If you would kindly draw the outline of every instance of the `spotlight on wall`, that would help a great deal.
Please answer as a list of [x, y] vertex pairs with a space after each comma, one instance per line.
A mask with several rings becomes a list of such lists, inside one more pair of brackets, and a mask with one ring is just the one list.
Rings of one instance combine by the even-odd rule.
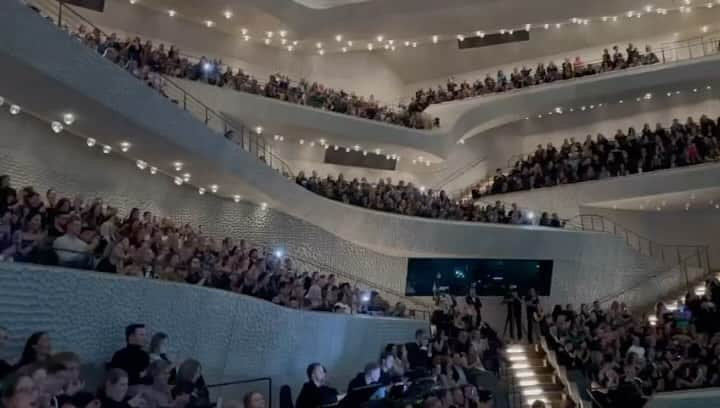
[[146, 162], [141, 160], [137, 160], [136, 162], [136, 166], [141, 170], [145, 170], [147, 166], [147, 164]]
[[377, 41], [378, 42], [383, 42], [384, 38], [384, 36], [383, 35], [379, 35], [379, 37], [378, 35], [376, 39]]
[[121, 142], [120, 144], [122, 153], [123, 152], [126, 152], [130, 150], [131, 144], [128, 142]]
[[183, 167], [183, 163], [179, 161], [176, 161], [172, 164], [175, 171], [181, 171]]
[[217, 193], [219, 188], [219, 186], [215, 184], [214, 184], [210, 186], [210, 189], [212, 193]]
[[171, 17], [173, 17], [177, 14], [175, 10], [171, 9], [169, 10], [168, 11], [168, 15]]
[[255, 130], [256, 134], [260, 135], [261, 134], [263, 133], [263, 127], [261, 126], [256, 126]]
[[198, 190], [198, 194], [200, 195], [204, 195], [206, 191], [205, 188], [201, 187], [199, 187]]
[[190, 173], [186, 173], [182, 175], [184, 176], [182, 177], [185, 182], [189, 182], [191, 178], [191, 174]]
[[239, 203], [241, 201], [242, 197], [241, 195], [234, 195], [233, 198], [234, 202]]
[[226, 10], [223, 12], [223, 16], [227, 19], [231, 19], [233, 16], [233, 12], [230, 10]]
[[335, 40], [338, 42], [341, 42], [343, 38], [342, 35], [339, 34], [335, 36]]
[[179, 186], [183, 184], [183, 179], [179, 177], [174, 177], [174, 183]]
[[280, 29], [279, 34], [281, 38], [285, 38], [287, 35], [287, 31], [285, 30], [281, 30]]
[[158, 170], [157, 167], [151, 166], [153, 167], [150, 167], [149, 171], [151, 175], [155, 175], [156, 174]]
[[96, 139], [92, 138], [87, 138], [86, 143], [88, 147], [92, 147], [96, 145]]
[[205, 20], [204, 23], [206, 26], [206, 27], [210, 28], [214, 26], [215, 23], [211, 20]]
[[433, 43], [436, 44], [438, 43], [439, 37], [438, 35], [433, 35], [432, 38], [431, 37]]
[[104, 145], [102, 148], [102, 150], [104, 154], [107, 154], [111, 153], [112, 149], [112, 147], [108, 145]]
[[58, 121], [53, 121], [51, 124], [51, 129], [52, 129], [54, 133], [58, 134], [62, 132], [63, 130], [63, 125]]
[[21, 111], [21, 110], [20, 106], [14, 104], [10, 106], [9, 111], [11, 115], [16, 115], [20, 113]]
[[260, 206], [263, 210], [267, 209], [268, 205], [266, 202], [261, 202]]

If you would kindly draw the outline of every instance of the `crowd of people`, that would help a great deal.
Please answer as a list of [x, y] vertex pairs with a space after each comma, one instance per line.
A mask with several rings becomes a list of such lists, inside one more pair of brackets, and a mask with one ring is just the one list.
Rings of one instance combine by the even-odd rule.
[[703, 114], [697, 122], [690, 116], [683, 124], [676, 118], [667, 129], [659, 123], [653, 129], [647, 122], [638, 133], [633, 126], [625, 132], [619, 128], [611, 139], [599, 133], [595, 139], [589, 134], [582, 143], [573, 138], [565, 139], [559, 148], [550, 143], [545, 146], [539, 145], [535, 152], [516, 162], [513, 168], [507, 174], [498, 168], [491, 184], [487, 186], [478, 185], [471, 188], [472, 197], [477, 199], [485, 195], [527, 190], [628, 175], [699, 164], [720, 159], [720, 118], [716, 121]]
[[418, 90], [408, 107], [411, 112], [422, 112], [430, 105], [439, 103], [495, 93], [576, 78], [643, 65], [649, 65], [658, 63], [659, 59], [650, 46], [646, 46], [643, 55], [631, 42], [626, 49], [626, 55], [621, 51], [617, 45], [612, 47], [612, 54], [608, 49], [604, 49], [600, 62], [586, 64], [578, 55], [574, 60], [566, 58], [559, 67], [552, 60], [546, 66], [543, 62], [538, 63], [534, 71], [526, 66], [521, 68], [515, 67], [509, 77], [500, 69], [494, 77], [489, 74], [483, 80], [479, 79], [471, 83], [464, 81], [459, 83], [453, 78], [449, 79], [445, 87], [438, 86], [436, 90], [431, 88]]
[[551, 312], [536, 314], [540, 330], [548, 342], [548, 346], [558, 353], [558, 362], [570, 370], [577, 370], [583, 373], [591, 384], [591, 397], [602, 406], [611, 407], [620, 406], [641, 407], [654, 392], [671, 391], [720, 386], [720, 312], [717, 306], [720, 301], [720, 282], [714, 278], [706, 283], [707, 293], [688, 292], [681, 303], [657, 304], [655, 314], [647, 318], [634, 317], [623, 303], [613, 302], [608, 309], [603, 309], [597, 301], [590, 306], [584, 304], [578, 309], [556, 305]]
[[158, 74], [195, 81], [202, 81], [211, 85], [232, 89], [296, 104], [304, 105], [338, 113], [419, 129], [427, 129], [439, 125], [438, 120], [433, 121], [421, 112], [415, 112], [402, 105], [395, 108], [386, 105], [375, 99], [373, 95], [366, 97], [305, 80], [293, 81], [288, 76], [278, 73], [270, 75], [265, 84], [239, 68], [235, 71], [220, 60], [203, 56], [197, 59], [183, 55], [177, 47], [160, 44], [156, 46], [150, 41], [143, 41], [138, 37], [119, 38], [117, 34], [106, 35], [96, 28], [90, 29], [85, 26], [80, 26], [73, 36], [111, 61], [124, 67], [137, 77], [147, 81], [151, 86], [156, 86], [153, 75]]
[[[443, 191], [424, 190], [404, 181], [393, 184], [391, 178], [379, 179], [377, 183], [370, 183], [364, 178], [347, 181], [341, 173], [336, 179], [330, 175], [325, 178], [320, 178], [314, 170], [308, 178], [302, 170], [295, 178], [297, 184], [315, 193], [337, 201], [374, 210], [419, 217], [463, 221], [524, 225], [535, 223], [534, 215], [520, 209], [513, 203], [508, 209], [499, 201], [493, 204], [481, 205], [468, 200], [454, 201]], [[543, 213], [539, 221], [540, 225], [560, 228], [565, 225], [556, 213], [550, 215]]]
[[188, 224], [178, 226], [172, 220], [135, 208], [123, 217], [116, 208], [103, 202], [102, 198], [86, 200], [81, 196], [70, 198], [62, 196], [52, 189], [46, 190], [44, 199], [32, 186], [17, 190], [11, 186], [9, 176], [0, 176], [0, 260], [63, 266], [138, 277], [159, 279], [232, 291], [240, 294], [258, 297], [289, 308], [346, 313], [366, 313], [399, 317], [410, 317], [410, 310], [401, 302], [391, 305], [378, 292], [339, 281], [337, 275], [300, 271], [288, 256], [262, 248], [251, 247], [245, 240], [235, 241], [229, 237], [219, 240]]

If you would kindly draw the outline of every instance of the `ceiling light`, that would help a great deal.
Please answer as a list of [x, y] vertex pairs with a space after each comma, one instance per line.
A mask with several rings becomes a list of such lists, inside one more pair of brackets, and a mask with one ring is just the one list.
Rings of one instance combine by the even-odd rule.
[[297, 46], [299, 42], [298, 40], [295, 40], [292, 42], [293, 46]]
[[21, 111], [21, 110], [20, 106], [14, 104], [10, 106], [9, 111], [11, 115], [16, 115], [20, 113]]
[[273, 31], [268, 31], [267, 30], [266, 35], [268, 38], [272, 38], [274, 34]]
[[502, 35], [503, 34], [505, 34], [506, 30], [504, 29], [500, 29], [499, 33]]
[[184, 173], [182, 177], [185, 182], [189, 182], [191, 178], [191, 174], [189, 173]]
[[313, 141], [310, 142], [310, 147], [314, 147], [315, 146], [315, 142]]
[[284, 45], [287, 43], [287, 40], [284, 38], [281, 39], [281, 44]]
[[643, 97], [643, 99], [648, 100], [652, 99], [652, 94], [650, 93], [646, 93]]
[[560, 23], [556, 23], [555, 26], [556, 29], [560, 29], [561, 28], [561, 24]]
[[543, 26], [545, 30], [549, 29], [550, 25], [546, 23], [547, 24], [543, 24], [545, 25]]
[[613, 22], [617, 22], [618, 21], [618, 17], [617, 16], [613, 16], [612, 19]]
[[174, 177], [174, 183], [179, 186], [181, 186], [183, 183], [183, 179], [179, 177]]
[[381, 153], [381, 149], [378, 148], [377, 147], [374, 151], [376, 155], [379, 155]]
[[697, 93], [698, 89], [696, 88], [695, 87], [692, 91], [695, 93]]
[[391, 51], [395, 51], [396, 49], [396, 48], [394, 45], [390, 47]]
[[319, 49], [321, 50], [318, 50], [318, 54], [321, 56], [322, 56], [326, 53], [325, 52], [323, 49]]
[[74, 115], [71, 113], [67, 113], [63, 115], [63, 122], [68, 126], [72, 125], [74, 123], [75, 119]]
[[465, 144], [465, 140], [464, 139], [460, 139], [458, 142], [459, 144], [463, 144], [463, 145]]
[[173, 162], [173, 167], [175, 170], [176, 171], [181, 171], [183, 167], [183, 163], [179, 161], [175, 161], [177, 162]]
[[150, 171], [149, 169], [151, 175], [155, 175], [157, 172], [159, 170], [155, 167], [150, 167]]
[[208, 28], [212, 27], [215, 23], [211, 20], [205, 20], [204, 23]]
[[384, 47], [385, 50], [389, 50], [390, 49], [390, 45], [389, 44], [385, 44]]
[[323, 47], [323, 43], [321, 42], [317, 42], [315, 45], [317, 49], [321, 49]]
[[233, 199], [236, 203], [239, 203], [242, 197], [239, 195], [235, 195], [234, 194]]
[[271, 39], [270, 38], [266, 38], [265, 37], [264, 42], [266, 45], [270, 45], [271, 41]]
[[363, 156], [367, 156], [368, 152], [364, 150], [363, 153], [362, 151]]
[[432, 42], [436, 44], [438, 42], [439, 38], [437, 35], [433, 35], [432, 38]]
[[281, 30], [280, 29], [279, 34], [281, 38], [285, 38], [287, 35], [287, 31], [285, 30]]
[[174, 17], [176, 15], [176, 11], [171, 9], [169, 11], [168, 9], [168, 14], [170, 17]]
[[388, 42], [391, 46], [392, 45], [394, 44], [394, 41], [395, 40], [392, 39], [388, 40]]
[[646, 5], [644, 8], [645, 11], [649, 13], [650, 12], [653, 10], [653, 5]]
[[618, 101], [619, 104], [623, 104], [624, 102], [622, 99]]
[[249, 41], [251, 37], [248, 35], [244, 35], [244, 37], [243, 37], [245, 41]]
[[338, 42], [341, 42], [343, 38], [342, 35], [339, 34], [335, 36], [335, 40]]
[[578, 21], [579, 19], [575, 17], [573, 17], [572, 19], [571, 17], [571, 22], [574, 23], [578, 23]]
[[667, 96], [671, 96], [672, 94], [672, 92], [667, 92], [666, 94]]
[[484, 36], [484, 32], [482, 31], [476, 31], [475, 35], [476, 33], [476, 37], [477, 36], [481, 38], [485, 37]]
[[706, 88], [706, 90], [711, 90], [711, 86], [709, 85], [707, 85]]
[[287, 50], [290, 52], [292, 52], [294, 49], [295, 48], [291, 45], [287, 47]]
[[409, 41], [405, 41], [404, 44], [405, 47], [409, 47], [410, 46], [410, 42]]
[[319, 140], [319, 141], [321, 145], [324, 145], [326, 142], [326, 140], [322, 138]]
[[352, 148], [356, 151], [359, 151], [360, 150], [360, 146], [358, 145], [356, 145]]
[[62, 132], [63, 128], [63, 125], [58, 121], [53, 121], [51, 124], [51, 129], [52, 129], [54, 133], [58, 134], [58, 133]]
[[345, 152], [348, 153], [349, 153], [351, 149], [349, 148], [345, 148]]
[[268, 205], [266, 202], [261, 202], [260, 207], [261, 205], [261, 209], [267, 209]]
[[129, 0], [129, 3], [132, 5], [136, 4], [138, 0]]
[[210, 189], [212, 193], [217, 193], [219, 188], [218, 185], [214, 184], [210, 186]]
[[680, 90], [676, 90], [675, 93], [677, 95], [678, 95], [682, 92]]
[[415, 48], [417, 47], [417, 42], [412, 42], [412, 47]]
[[633, 17], [634, 13], [634, 11], [628, 11], [627, 13], [627, 17], [629, 18]]
[[427, 168], [428, 167], [431, 165], [430, 161], [428, 161], [425, 163]]
[[137, 160], [136, 162], [136, 166], [141, 170], [145, 170], [147, 167], [147, 163], [141, 160]]
[[391, 158], [391, 154], [390, 156], [389, 154], [385, 156], [387, 160], [390, 160]]
[[382, 35], [380, 35], [376, 37], [377, 41], [378, 42], [383, 42], [384, 37]]
[[229, 19], [233, 17], [233, 15], [232, 11], [228, 10], [226, 10], [223, 12], [223, 16], [227, 19]]
[[96, 145], [96, 139], [92, 138], [87, 138], [86, 143], [88, 147], [92, 147]]
[[0, 106], [4, 105], [5, 100], [4, 98], [0, 96]]
[[584, 106], [581, 106], [581, 111], [585, 111], [586, 110], [586, 106], [582, 105]]
[[709, 9], [713, 8], [713, 3], [709, 2], [711, 3], [707, 3], [707, 8]]
[[683, 0], [683, 3], [686, 5], [690, 5], [692, 1], [693, 0]]
[[334, 148], [335, 151], [338, 151], [339, 150], [339, 146], [335, 145]]
[[247, 35], [248, 31], [248, 29], [247, 28], [243, 28], [241, 29], [241, 33], [243, 36]]
[[538, 118], [542, 118], [543, 117], [542, 114], [538, 114]]
[[199, 195], [204, 195], [206, 191], [205, 188], [201, 187], [199, 187], [198, 192]]
[[304, 139], [300, 139], [299, 142], [300, 145], [304, 145]]
[[348, 47], [352, 47], [353, 46], [353, 42], [351, 41], [347, 41], [347, 45]]
[[367, 47], [369, 51], [372, 51], [373, 49], [373, 45], [372, 43], [368, 43]]
[[102, 150], [104, 154], [108, 154], [112, 151], [112, 147], [108, 145], [104, 145], [102, 148]]
[[341, 50], [344, 54], [345, 53], [347, 52], [347, 47], [342, 47]]
[[532, 26], [531, 27], [531, 23], [530, 25], [529, 23], [525, 25], [525, 29], [526, 31], [530, 31]]
[[120, 144], [122, 153], [123, 152], [127, 152], [130, 148], [131, 144], [127, 142], [123, 142], [121, 143]]
[[708, 27], [707, 25], [701, 27], [701, 32], [706, 33], [707, 33], [709, 28]]
[[262, 126], [256, 126], [255, 131], [257, 135], [262, 134], [263, 130]]

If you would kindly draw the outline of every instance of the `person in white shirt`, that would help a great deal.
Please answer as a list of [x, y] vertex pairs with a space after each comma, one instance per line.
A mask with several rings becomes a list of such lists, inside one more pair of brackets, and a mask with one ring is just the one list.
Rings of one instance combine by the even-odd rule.
[[58, 258], [58, 262], [59, 266], [78, 267], [83, 268], [89, 266], [89, 262], [91, 258], [92, 253], [98, 245], [99, 241], [97, 237], [93, 238], [92, 242], [88, 243], [80, 238], [82, 225], [79, 217], [73, 216], [68, 222], [65, 234], [59, 237], [54, 241], [53, 246]]
[[635, 336], [633, 336], [632, 344], [629, 348], [627, 352], [636, 354], [639, 360], [644, 360], [645, 354], [645, 349], [641, 346], [640, 345], [640, 341], [639, 337]]

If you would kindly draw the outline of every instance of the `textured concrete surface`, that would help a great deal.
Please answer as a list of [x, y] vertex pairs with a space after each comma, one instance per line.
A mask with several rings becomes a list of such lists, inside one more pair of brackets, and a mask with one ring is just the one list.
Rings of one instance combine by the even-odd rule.
[[150, 334], [161, 330], [169, 335], [169, 353], [177, 360], [189, 357], [197, 358], [203, 365], [203, 371], [209, 382], [227, 381], [265, 376], [272, 376], [274, 389], [287, 382], [296, 394], [305, 377], [306, 365], [317, 360], [327, 367], [332, 385], [342, 388], [367, 362], [375, 361], [385, 344], [412, 341], [416, 329], [426, 327], [427, 323], [421, 321], [298, 311], [278, 306], [266, 301], [217, 290], [139, 278], [124, 277], [93, 272], [54, 268], [15, 263], [0, 263], [0, 325], [9, 328], [11, 341], [7, 350], [0, 350], [3, 357], [19, 355], [25, 340], [33, 331], [48, 330], [55, 351], [71, 350], [79, 353], [84, 361], [100, 364], [110, 360], [113, 352], [123, 346], [125, 325], [137, 322], [146, 323]]

